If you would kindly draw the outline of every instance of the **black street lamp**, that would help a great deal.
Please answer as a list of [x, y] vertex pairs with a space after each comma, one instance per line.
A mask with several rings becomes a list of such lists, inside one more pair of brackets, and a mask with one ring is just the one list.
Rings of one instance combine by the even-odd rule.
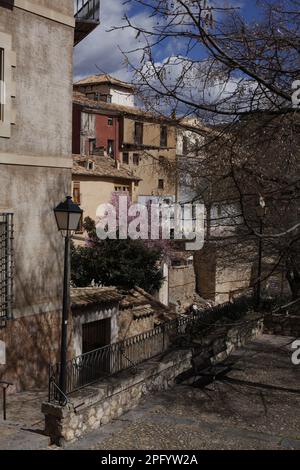
[[67, 380], [67, 348], [68, 326], [68, 322], [70, 302], [70, 248], [71, 232], [78, 230], [79, 225], [83, 212], [79, 206], [73, 203], [72, 199], [69, 195], [65, 201], [59, 204], [54, 210], [56, 220], [58, 228], [58, 230], [62, 232], [65, 238], [64, 270], [63, 299], [62, 321], [61, 336], [60, 367], [59, 387], [63, 395], [59, 398], [62, 404], [65, 400]]
[[262, 276], [262, 265], [263, 243], [263, 224], [264, 218], [266, 214], [266, 205], [265, 201], [263, 197], [260, 197], [259, 204], [256, 209], [257, 215], [259, 219], [260, 223], [259, 234], [259, 241], [258, 264], [258, 277], [256, 293], [256, 307], [259, 308], [261, 301], [261, 288], [262, 284], [261, 280]]

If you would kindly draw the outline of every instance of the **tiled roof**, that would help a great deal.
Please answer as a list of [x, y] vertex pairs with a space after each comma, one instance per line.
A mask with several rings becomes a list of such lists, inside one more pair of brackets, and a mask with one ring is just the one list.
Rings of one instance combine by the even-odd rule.
[[78, 104], [95, 111], [103, 112], [103, 111], [125, 115], [133, 115], [148, 118], [154, 120], [165, 121], [166, 123], [169, 119], [157, 116], [142, 109], [135, 107], [120, 105], [119, 104], [107, 103], [103, 101], [97, 101], [89, 99], [85, 94], [75, 91], [73, 93], [73, 103]]
[[108, 303], [112, 302], [116, 303], [120, 301], [122, 297], [116, 288], [112, 287], [105, 287], [101, 288], [71, 288], [71, 308], [81, 307], [85, 307], [98, 304], [104, 303]]
[[87, 85], [108, 84], [114, 85], [119, 87], [126, 88], [133, 91], [135, 87], [131, 84], [117, 79], [107, 74], [100, 74], [98, 75], [94, 75], [86, 77], [74, 83], [75, 86]]
[[131, 290], [126, 290], [114, 287], [102, 287], [96, 288], [93, 287], [89, 288], [71, 288], [71, 307], [73, 310], [110, 303], [119, 303], [120, 313], [125, 310], [132, 310], [134, 320], [150, 317], [155, 315], [157, 324], [163, 322], [177, 318], [176, 312], [171, 308], [164, 305], [142, 289], [137, 287]]
[[133, 318], [136, 320], [146, 318], [154, 315], [155, 314], [155, 310], [149, 304], [147, 305], [139, 306], [134, 308], [133, 311]]
[[171, 308], [167, 307], [141, 288], [136, 287], [130, 291], [126, 291], [119, 289], [119, 293], [123, 295], [123, 297], [120, 303], [120, 311], [125, 310], [132, 309], [134, 318], [136, 319], [150, 316], [155, 315], [158, 321], [162, 321], [162, 322], [176, 318], [176, 313]]
[[[77, 155], [73, 155], [73, 169], [72, 171], [73, 175], [92, 176], [96, 177], [115, 178], [125, 179], [131, 181], [140, 181], [141, 179], [133, 175], [131, 171], [121, 166], [119, 169], [116, 167], [115, 162], [111, 157], [93, 156], [88, 157], [84, 157]], [[88, 169], [83, 166], [83, 164], [88, 161], [94, 161], [94, 169]]]

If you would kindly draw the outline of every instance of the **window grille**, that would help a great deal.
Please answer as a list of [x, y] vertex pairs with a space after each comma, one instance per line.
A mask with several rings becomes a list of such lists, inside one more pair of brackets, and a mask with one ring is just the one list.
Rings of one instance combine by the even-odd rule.
[[13, 214], [7, 213], [0, 213], [0, 320], [5, 320], [11, 318], [12, 313], [13, 291]]

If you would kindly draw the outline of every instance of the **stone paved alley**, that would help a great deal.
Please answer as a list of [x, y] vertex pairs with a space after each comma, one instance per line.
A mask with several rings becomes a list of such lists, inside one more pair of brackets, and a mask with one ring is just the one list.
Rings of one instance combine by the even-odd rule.
[[[174, 389], [145, 398], [136, 409], [124, 415], [119, 419], [69, 446], [68, 449], [122, 450], [133, 449], [185, 450], [190, 449], [300, 449], [300, 368], [291, 364], [291, 346], [292, 338], [265, 335], [232, 355], [228, 362], [233, 363], [233, 367], [224, 380], [217, 381], [203, 389], [184, 384], [176, 385]], [[30, 403], [38, 403], [32, 400], [25, 404], [10, 401], [10, 428], [6, 426], [7, 438], [11, 432], [12, 441], [9, 448], [17, 448], [22, 441], [22, 448], [47, 448], [47, 438], [38, 433], [42, 426], [39, 411], [35, 406], [35, 413], [29, 417], [25, 410], [30, 414]], [[17, 421], [16, 412], [29, 425], [21, 429], [12, 423]], [[8, 440], [3, 439], [3, 422], [0, 426], [1, 435], [0, 448], [6, 448]]]

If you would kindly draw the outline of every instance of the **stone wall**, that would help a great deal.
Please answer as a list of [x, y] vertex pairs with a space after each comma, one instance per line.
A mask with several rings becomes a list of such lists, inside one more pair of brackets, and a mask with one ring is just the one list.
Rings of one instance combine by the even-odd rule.
[[127, 371], [121, 373], [116, 377], [108, 379], [101, 383], [86, 388], [71, 397], [72, 403], [65, 408], [47, 403], [42, 404], [42, 410], [45, 415], [45, 433], [51, 437], [51, 442], [61, 445], [65, 442], [69, 442], [81, 437], [87, 432], [97, 429], [101, 426], [107, 424], [138, 405], [142, 396], [155, 391], [164, 390], [173, 385], [176, 377], [191, 367], [191, 360], [192, 354], [190, 350], [178, 350], [170, 353], [162, 358], [158, 358], [144, 363], [140, 366], [138, 372], [134, 376]]
[[242, 323], [230, 328], [221, 326], [215, 329], [214, 333], [207, 336], [201, 337], [194, 341], [194, 350], [193, 361], [194, 367], [199, 368], [203, 367], [207, 364], [214, 364], [223, 361], [228, 358], [233, 351], [242, 347], [263, 333], [264, 325], [264, 321], [261, 315], [253, 313], [246, 316]]
[[300, 315], [272, 314], [274, 315], [266, 315], [264, 322], [264, 332], [267, 334], [286, 336], [300, 337]]
[[[220, 338], [220, 331], [200, 340], [190, 348], [173, 350], [167, 354], [150, 360], [138, 366], [138, 371], [133, 374], [128, 371], [123, 372], [114, 377], [109, 378], [92, 386], [87, 387], [71, 396], [71, 402], [66, 408], [54, 404], [46, 403], [42, 404], [42, 410], [45, 415], [45, 433], [51, 437], [51, 442], [60, 445], [77, 439], [89, 432], [118, 418], [126, 412], [137, 406], [142, 396], [155, 391], [164, 390], [173, 386], [177, 377], [191, 369], [192, 365], [201, 368], [201, 360], [205, 366], [207, 362], [212, 364], [222, 361], [228, 357], [235, 348], [240, 347], [258, 336], [263, 331], [263, 320], [258, 315], [251, 315], [243, 322], [243, 326], [227, 329]], [[193, 358], [192, 349], [195, 355]]]
[[122, 341], [127, 338], [128, 338], [147, 332], [151, 330], [155, 327], [155, 319], [156, 319], [155, 315], [151, 315], [147, 317], [141, 318], [134, 318], [134, 311], [130, 308], [122, 310], [121, 311], [117, 318], [118, 332], [118, 341]]
[[193, 303], [193, 299], [196, 291], [196, 281], [194, 267], [193, 265], [185, 265], [176, 267], [172, 266], [169, 270], [169, 302], [179, 306], [179, 311], [183, 311], [187, 308]]

